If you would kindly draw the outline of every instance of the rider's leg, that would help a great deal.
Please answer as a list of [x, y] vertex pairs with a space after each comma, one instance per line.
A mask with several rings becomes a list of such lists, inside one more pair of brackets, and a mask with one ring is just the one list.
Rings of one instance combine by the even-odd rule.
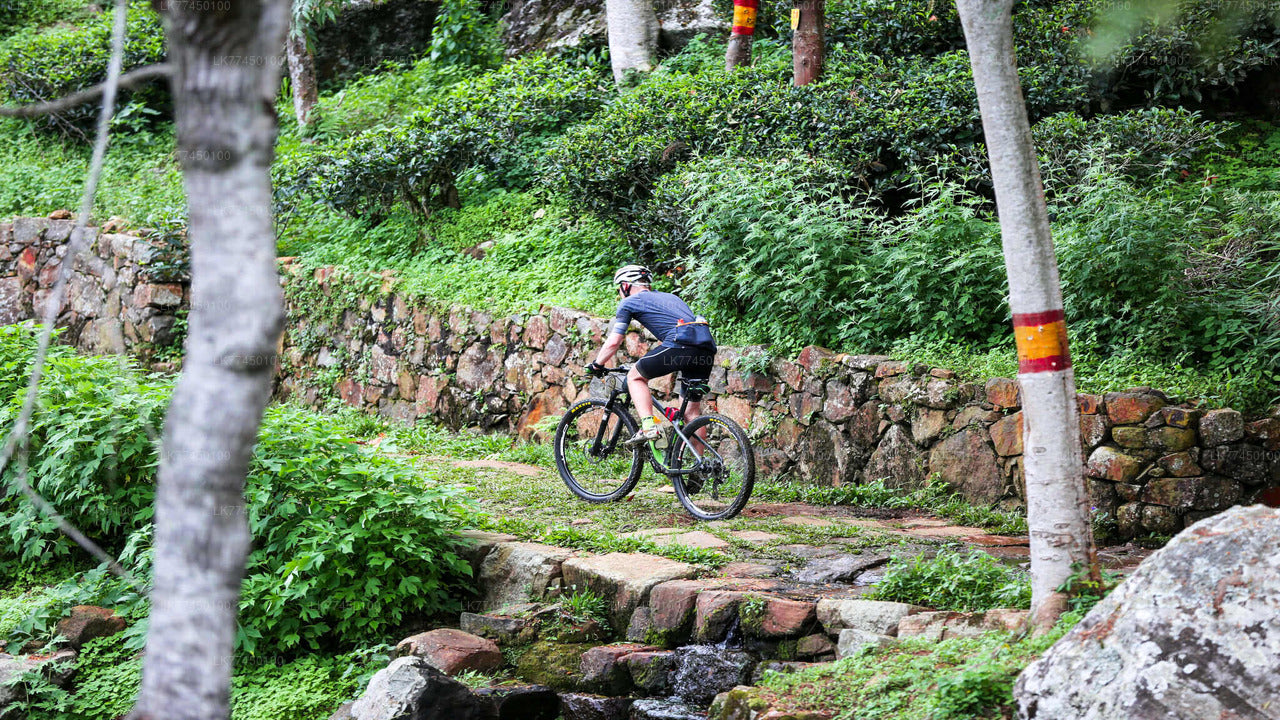
[[653, 418], [653, 410], [652, 395], [646, 378], [633, 366], [627, 376], [628, 387], [635, 407], [641, 419]]
[[[684, 415], [685, 421], [689, 422], [700, 415], [701, 405], [701, 401], [690, 401], [687, 406]], [[695, 433], [698, 438], [705, 441], [707, 436], [708, 426], [703, 426]], [[695, 447], [700, 453], [706, 445], [700, 444], [696, 444]]]

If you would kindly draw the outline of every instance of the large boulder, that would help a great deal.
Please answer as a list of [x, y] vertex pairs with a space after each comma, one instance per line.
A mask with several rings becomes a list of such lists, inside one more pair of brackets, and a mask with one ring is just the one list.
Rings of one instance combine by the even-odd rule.
[[615, 628], [625, 629], [635, 609], [648, 602], [650, 591], [660, 583], [691, 577], [697, 572], [694, 566], [658, 556], [638, 553], [611, 553], [609, 554], [569, 560], [563, 563], [564, 585], [581, 589], [588, 589], [610, 601], [612, 622]]
[[93, 639], [111, 636], [123, 631], [127, 624], [125, 619], [119, 616], [112, 610], [102, 607], [81, 605], [71, 608], [69, 615], [58, 622], [56, 628], [56, 634], [62, 636], [71, 647], [78, 649]]
[[982, 429], [975, 427], [970, 427], [944, 440], [933, 449], [929, 458], [929, 468], [970, 501], [992, 503], [1004, 494], [1004, 479], [995, 454], [991, 448]]
[[542, 598], [550, 586], [561, 577], [561, 564], [573, 554], [570, 550], [534, 543], [499, 543], [483, 560], [480, 568], [479, 583], [484, 595], [483, 609], [489, 611]]
[[422, 657], [411, 656], [395, 659], [385, 668], [374, 675], [364, 693], [351, 706], [349, 711], [352, 720], [434, 720], [438, 718], [453, 720], [482, 720], [487, 717], [489, 708], [464, 685], [428, 664]]
[[433, 667], [449, 675], [456, 675], [466, 671], [489, 672], [496, 670], [504, 664], [504, 659], [496, 644], [491, 640], [454, 629], [444, 628], [418, 634], [402, 640], [396, 647], [396, 655], [411, 655], [423, 658]]
[[893, 425], [888, 430], [871, 456], [865, 470], [865, 478], [870, 481], [883, 479], [886, 485], [894, 488], [915, 489], [923, 486], [925, 478], [924, 467], [924, 455], [911, 438], [911, 434], [900, 425]]
[[1255, 506], [1237, 507], [1193, 525], [1146, 561], [1072, 630], [1020, 675], [1014, 692], [1021, 718], [1043, 720], [1093, 720], [1241, 718], [1280, 718], [1275, 699], [1280, 693], [1280, 674], [1275, 673], [1280, 653], [1280, 572], [1276, 550], [1280, 545], [1280, 510]]

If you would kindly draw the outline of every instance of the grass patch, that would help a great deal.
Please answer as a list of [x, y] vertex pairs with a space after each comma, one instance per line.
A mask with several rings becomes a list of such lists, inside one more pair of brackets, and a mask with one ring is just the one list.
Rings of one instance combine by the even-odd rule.
[[938, 642], [922, 638], [911, 638], [884, 648], [869, 648], [850, 658], [786, 675], [767, 673], [761, 691], [774, 710], [797, 712], [808, 710], [834, 713], [834, 720], [974, 720], [1012, 717], [1013, 709], [1012, 686], [1019, 672], [1078, 622], [1082, 615], [1070, 612], [1045, 636], [1033, 638], [993, 632], [974, 638], [956, 638]]
[[964, 524], [985, 528], [998, 534], [1022, 535], [1027, 533], [1026, 517], [1021, 513], [970, 504], [941, 481], [931, 477], [922, 488], [908, 491], [887, 486], [880, 480], [858, 485], [831, 487], [810, 485], [792, 481], [763, 483], [757, 486], [753, 494], [753, 500], [777, 502], [800, 502], [817, 505], [914, 510], [928, 511]]
[[989, 555], [981, 552], [944, 551], [932, 557], [918, 556], [911, 559], [896, 558], [892, 560], [884, 577], [867, 598], [908, 603], [942, 610], [973, 611], [997, 608], [1030, 608], [1031, 590], [1029, 579], [1025, 573], [1002, 564]]

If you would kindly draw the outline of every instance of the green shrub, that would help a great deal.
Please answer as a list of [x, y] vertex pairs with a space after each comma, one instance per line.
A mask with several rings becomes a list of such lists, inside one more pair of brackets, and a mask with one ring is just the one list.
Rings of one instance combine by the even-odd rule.
[[[801, 152], [840, 165], [843, 175], [869, 188], [902, 180], [895, 172], [932, 160], [937, 153], [971, 145], [981, 138], [975, 91], [967, 56], [962, 50], [925, 58], [889, 59], [838, 46], [831, 48], [826, 75], [819, 81], [798, 89], [791, 84], [791, 58], [784, 48], [761, 40], [754, 65], [727, 75], [707, 70], [705, 44], [694, 45], [651, 74], [634, 90], [622, 94], [590, 119], [567, 130], [552, 146], [545, 165], [549, 182], [577, 204], [617, 221], [638, 236], [644, 235], [644, 217], [659, 177], [689, 158], [724, 156], [741, 159], [790, 158]], [[1030, 66], [1021, 72], [1033, 118], [1081, 103], [1081, 86], [1063, 82], [1056, 67]], [[669, 70], [665, 67], [695, 70], [690, 73]]]
[[[242, 591], [240, 645], [245, 652], [287, 652], [335, 641], [351, 646], [411, 616], [456, 608], [471, 566], [459, 556], [454, 531], [475, 519], [459, 490], [428, 481], [395, 459], [369, 453], [342, 434], [339, 422], [290, 406], [272, 406], [266, 412], [246, 484], [247, 513], [254, 542]], [[169, 392], [169, 381], [144, 378], [112, 358], [81, 358], [56, 345], [42, 384], [41, 407], [33, 422], [31, 461], [33, 485], [85, 533], [122, 559], [137, 577], [150, 576], [150, 524], [157, 452], [150, 433], [159, 427]], [[0, 569], [43, 562], [72, 553], [74, 547], [18, 493], [11, 474], [6, 474], [0, 516], [4, 522]], [[101, 602], [111, 596], [131, 617], [144, 618], [146, 601], [99, 569], [74, 580], [40, 606], [48, 612], [28, 615], [10, 634], [43, 639], [66, 605]], [[0, 390], [7, 399], [5, 422], [10, 423], [35, 342], [31, 325], [0, 327], [0, 366], [5, 370]]]
[[463, 586], [459, 579], [470, 575], [470, 565], [462, 556], [454, 531], [471, 517], [460, 491], [423, 480], [393, 460], [367, 452], [339, 432], [332, 423], [296, 406], [273, 407], [265, 418], [245, 491], [254, 546], [248, 564], [240, 614], [242, 646], [248, 651], [317, 648], [326, 638], [352, 645], [394, 627], [411, 615], [456, 609]]
[[[846, 198], [848, 181], [832, 163], [801, 158], [749, 162], [728, 158], [712, 158], [687, 164], [661, 181], [651, 206], [664, 209], [673, 245], [653, 248], [677, 255], [671, 262], [689, 269], [681, 284], [703, 313], [731, 331], [732, 338], [793, 349], [811, 343], [832, 346], [875, 347], [886, 339], [921, 332], [933, 337], [988, 340], [1006, 331], [1005, 277], [997, 224], [959, 187], [942, 182], [919, 186], [924, 199], [902, 216], [888, 219], [867, 200]], [[692, 237], [686, 245], [678, 240], [684, 234]]]
[[920, 556], [909, 559], [894, 558], [882, 580], [868, 598], [909, 603], [942, 610], [969, 611], [997, 608], [1030, 608], [1031, 585], [1026, 575], [1004, 565], [986, 553], [978, 552], [943, 551], [931, 558]]
[[292, 166], [281, 173], [281, 197], [291, 200], [311, 192], [345, 213], [383, 218], [397, 202], [404, 202], [420, 216], [439, 206], [457, 206], [457, 184], [460, 174], [473, 166], [498, 174], [494, 184], [520, 188], [532, 178], [534, 158], [548, 133], [596, 109], [602, 101], [605, 90], [599, 75], [591, 70], [574, 68], [548, 56], [526, 56], [492, 72], [461, 83], [398, 126], [373, 129], [334, 147], [326, 147], [291, 161]]
[[[1152, 108], [1109, 115], [1099, 115], [1086, 119], [1072, 112], [1057, 113], [1034, 125], [1033, 132], [1047, 194], [1055, 195], [1076, 189], [1087, 180], [1091, 167], [1105, 167], [1109, 173], [1157, 184], [1187, 175], [1208, 152], [1221, 146], [1221, 138], [1231, 127], [1226, 124], [1204, 120], [1200, 113], [1184, 109]], [[979, 162], [985, 165], [985, 154]]]
[[[7, 54], [0, 59], [4, 91], [11, 102], [30, 103], [53, 100], [105, 80], [110, 50], [112, 11], [89, 18], [80, 27], [51, 30], [25, 37], [21, 43], [10, 43]], [[123, 67], [127, 70], [163, 61], [166, 54], [163, 32], [158, 16], [144, 3], [130, 5]], [[83, 138], [96, 120], [99, 108], [91, 102], [65, 111], [45, 116], [34, 122], [39, 126], [53, 129], [65, 135]], [[167, 107], [168, 97], [163, 84], [155, 83], [146, 87], [124, 92], [120, 102], [121, 119], [134, 115], [136, 125], [148, 111], [157, 112]]]
[[11, 35], [29, 31], [34, 27], [45, 26], [58, 22], [71, 20], [89, 13], [85, 4], [76, 0], [6, 0], [0, 7], [0, 42], [8, 39]]
[[430, 60], [434, 63], [445, 65], [487, 68], [497, 65], [502, 58], [502, 49], [497, 24], [486, 17], [477, 0], [443, 0], [431, 32]]
[[[54, 345], [41, 384], [40, 409], [33, 418], [30, 430], [29, 482], [34, 489], [60, 509], [68, 521], [107, 548], [119, 551], [127, 534], [149, 518], [156, 460], [155, 447], [151, 435], [160, 425], [168, 393], [163, 385], [139, 382], [131, 370], [120, 370], [128, 362], [116, 357], [80, 357], [64, 346]], [[0, 569], [53, 562], [70, 555], [76, 546], [60, 534], [54, 521], [42, 514], [20, 493], [15, 478], [16, 466], [12, 464], [3, 472], [4, 494], [0, 498]], [[22, 405], [35, 345], [35, 333], [30, 323], [0, 327], [0, 399], [0, 426], [10, 427]]]
[[1173, 4], [1157, 0], [1141, 0], [1125, 3], [1097, 2], [1096, 34], [1087, 48], [1101, 75], [1107, 98], [1123, 103], [1175, 103], [1181, 101], [1216, 101], [1226, 96], [1225, 91], [1238, 91], [1246, 79], [1280, 60], [1280, 13], [1269, 3], [1237, 2], [1233, 0], [1184, 0]]

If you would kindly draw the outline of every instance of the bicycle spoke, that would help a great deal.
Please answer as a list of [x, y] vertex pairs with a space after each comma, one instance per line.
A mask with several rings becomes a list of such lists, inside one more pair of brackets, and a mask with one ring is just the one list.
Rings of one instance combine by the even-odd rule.
[[621, 443], [630, 435], [619, 411], [606, 408], [602, 401], [575, 407], [562, 421], [556, 435], [554, 451], [562, 478], [574, 493], [588, 501], [599, 502], [617, 499], [629, 492], [639, 477], [641, 460], [638, 451]]
[[[682, 444], [677, 467], [692, 471], [681, 477], [678, 490], [681, 501], [690, 513], [702, 519], [719, 519], [731, 517], [739, 512], [748, 499], [754, 480], [754, 465], [750, 446], [741, 430], [726, 419], [716, 416], [698, 418], [689, 427], [690, 444]], [[690, 443], [700, 448], [701, 461], [694, 456]]]

